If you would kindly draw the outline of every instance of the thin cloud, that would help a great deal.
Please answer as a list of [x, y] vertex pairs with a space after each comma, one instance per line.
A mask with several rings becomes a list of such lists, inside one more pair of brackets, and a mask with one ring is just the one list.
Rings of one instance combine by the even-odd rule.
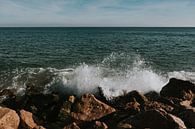
[[194, 6], [188, 6], [193, 3], [192, 0], [163, 0], [165, 1], [157, 0], [87, 0], [83, 1], [77, 0], [55, 0], [57, 1], [49, 0], [35, 0], [31, 1], [27, 0], [0, 0], [0, 15], [1, 19], [0, 22], [0, 26], [195, 26], [195, 18], [194, 16], [195, 10]]

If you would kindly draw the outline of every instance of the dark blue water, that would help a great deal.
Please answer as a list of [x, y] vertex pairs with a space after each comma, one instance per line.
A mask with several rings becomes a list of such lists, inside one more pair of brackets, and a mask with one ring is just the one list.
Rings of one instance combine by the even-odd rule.
[[0, 79], [1, 85], [7, 84], [5, 80], [13, 80], [13, 76], [16, 76], [16, 71], [23, 69], [36, 68], [42, 68], [47, 69], [48, 67], [58, 69], [75, 68], [84, 63], [88, 65], [97, 65], [97, 64], [114, 69], [128, 69], [130, 65], [132, 66], [138, 56], [140, 60], [144, 61], [144, 65], [159, 73], [165, 73], [177, 71], [182, 71], [192, 73], [195, 71], [195, 28], [0, 28], [0, 69], [1, 77]]

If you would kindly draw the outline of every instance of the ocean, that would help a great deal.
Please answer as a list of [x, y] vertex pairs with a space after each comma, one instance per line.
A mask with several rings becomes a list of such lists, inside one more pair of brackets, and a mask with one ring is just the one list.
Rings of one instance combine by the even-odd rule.
[[26, 89], [29, 85], [41, 89], [38, 91], [45, 93], [53, 92], [72, 93], [76, 95], [80, 95], [87, 92], [97, 92], [98, 87], [102, 88], [104, 95], [109, 98], [120, 95], [131, 90], [137, 90], [141, 92], [155, 91], [159, 92], [162, 87], [166, 84], [171, 77], [187, 80], [195, 82], [195, 28], [184, 28], [136, 27], [108, 27], [110, 28], [102, 27], [98, 28], [94, 27], [42, 27], [32, 28], [28, 27], [20, 28], [8, 27], [10, 28], [2, 27], [0, 29], [0, 89], [10, 89], [14, 90], [16, 94], [21, 95], [25, 94]]

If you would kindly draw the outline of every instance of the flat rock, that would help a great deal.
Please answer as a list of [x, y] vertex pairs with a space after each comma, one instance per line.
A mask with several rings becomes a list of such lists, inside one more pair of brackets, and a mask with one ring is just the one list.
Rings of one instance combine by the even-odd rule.
[[83, 121], [90, 121], [98, 119], [102, 117], [111, 113], [115, 112], [115, 109], [108, 105], [98, 100], [93, 96], [95, 95], [89, 94], [85, 94], [75, 103], [74, 107], [74, 111], [70, 113], [72, 114], [70, 115], [74, 118], [72, 119]]
[[0, 129], [18, 129], [19, 124], [20, 120], [19, 116], [18, 115], [14, 110], [7, 108], [0, 107]]

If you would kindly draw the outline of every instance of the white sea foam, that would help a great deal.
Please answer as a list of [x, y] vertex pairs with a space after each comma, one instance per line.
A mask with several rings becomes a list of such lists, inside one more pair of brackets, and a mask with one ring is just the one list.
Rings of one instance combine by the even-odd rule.
[[151, 67], [145, 65], [145, 61], [140, 58], [136, 56], [135, 58], [130, 57], [122, 55], [125, 60], [125, 64], [123, 60], [123, 62], [115, 67], [114, 66], [117, 62], [121, 62], [121, 55], [112, 55], [104, 59], [102, 63], [95, 65], [80, 64], [78, 67], [66, 69], [45, 68], [31, 68], [20, 71], [18, 73], [12, 80], [12, 84], [11, 88], [15, 88], [18, 94], [24, 94], [27, 85], [32, 84], [32, 86], [37, 86], [37, 88], [43, 87], [42, 88], [45, 93], [53, 91], [78, 95], [80, 95], [87, 92], [94, 93], [98, 92], [98, 87], [102, 87], [101, 88], [104, 94], [108, 98], [109, 98], [123, 94], [124, 92], [128, 92], [133, 90], [137, 90], [144, 93], [153, 90], [159, 92], [161, 89], [167, 82], [169, 78], [174, 77], [182, 79], [194, 81], [195, 79], [195, 73], [191, 72], [180, 71], [176, 72], [170, 72], [163, 75], [159, 73], [154, 72]]

